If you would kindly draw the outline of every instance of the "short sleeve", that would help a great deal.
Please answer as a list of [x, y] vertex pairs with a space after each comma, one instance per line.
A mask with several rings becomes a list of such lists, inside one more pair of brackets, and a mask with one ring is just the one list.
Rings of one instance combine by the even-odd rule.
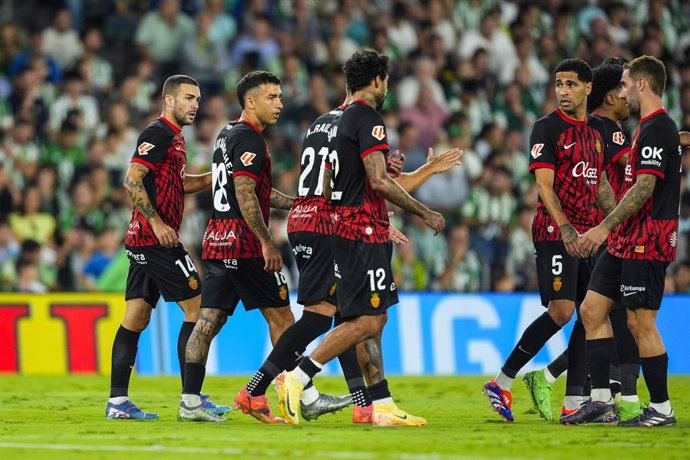
[[678, 133], [667, 129], [662, 126], [654, 125], [650, 125], [645, 130], [640, 132], [638, 139], [638, 145], [639, 153], [637, 157], [635, 168], [635, 176], [642, 174], [652, 174], [663, 180], [665, 176], [665, 171], [668, 163], [669, 155], [678, 155]]
[[537, 169], [546, 168], [555, 170], [556, 160], [555, 149], [555, 145], [545, 126], [547, 124], [542, 121], [534, 124], [530, 137], [530, 146], [529, 171], [533, 173]]
[[232, 146], [233, 177], [241, 175], [246, 175], [258, 182], [260, 175], [266, 156], [266, 145], [261, 135], [252, 130], [248, 131], [247, 135], [236, 136], [236, 144]]
[[157, 166], [166, 156], [173, 137], [162, 128], [154, 126], [150, 126], [142, 132], [137, 141], [137, 146], [132, 157], [131, 162], [142, 164], [152, 170], [155, 170]]
[[357, 131], [358, 143], [360, 151], [360, 157], [363, 159], [370, 154], [376, 151], [382, 151], [385, 155], [389, 150], [386, 128], [382, 117], [376, 110], [369, 108], [362, 110], [358, 114], [358, 121], [359, 125]]

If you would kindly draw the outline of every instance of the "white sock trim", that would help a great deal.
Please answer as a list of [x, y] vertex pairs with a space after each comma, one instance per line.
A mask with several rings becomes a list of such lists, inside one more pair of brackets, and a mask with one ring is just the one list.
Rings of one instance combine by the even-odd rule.
[[181, 400], [183, 404], [189, 408], [192, 408], [197, 407], [201, 405], [201, 402], [200, 395], [196, 394], [182, 394], [181, 396]]
[[544, 376], [547, 382], [551, 384], [555, 383], [557, 381], [557, 377], [553, 376], [551, 372], [549, 371], [548, 367], [545, 367], [543, 370]]
[[673, 410], [669, 399], [664, 402], [660, 403], [651, 403], [650, 401], [650, 406], [654, 409], [659, 413], [667, 416], [672, 414]]
[[593, 388], [591, 391], [591, 399], [594, 401], [600, 401], [606, 403], [610, 403], [612, 397], [611, 393], [610, 388]]
[[301, 402], [307, 405], [311, 404], [317, 400], [319, 396], [319, 392], [313, 385], [303, 391], [300, 398]]
[[494, 379], [495, 383], [499, 385], [503, 390], [510, 391], [514, 378], [512, 378], [508, 376], [501, 371]]
[[114, 405], [118, 405], [123, 403], [129, 400], [128, 396], [118, 396], [120, 397], [115, 397], [109, 398], [108, 402], [114, 404]]

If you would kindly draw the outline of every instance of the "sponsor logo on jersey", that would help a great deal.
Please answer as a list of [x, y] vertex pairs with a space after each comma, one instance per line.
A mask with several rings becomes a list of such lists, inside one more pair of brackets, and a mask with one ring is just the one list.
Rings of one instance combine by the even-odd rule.
[[644, 286], [638, 286], [622, 285], [621, 284], [620, 291], [624, 297], [626, 297], [638, 293], [642, 292], [646, 292], [646, 287]]
[[204, 235], [203, 241], [223, 241], [233, 239], [233, 240], [237, 237], [232, 230], [227, 230], [223, 231], [219, 230], [215, 231], [211, 230], [212, 231], [207, 231]]
[[333, 283], [329, 290], [329, 295], [332, 296], [335, 294], [336, 290], [336, 283]]
[[625, 135], [620, 131], [618, 131], [612, 134], [612, 141], [615, 143], [619, 145], [623, 145], [625, 141]]
[[625, 181], [628, 182], [632, 182], [633, 178], [632, 177], [632, 167], [630, 164], [626, 164], [625, 171]]
[[643, 245], [636, 245], [634, 249], [635, 254], [636, 253], [643, 254], [645, 253], [645, 246]]
[[223, 259], [223, 263], [226, 269], [237, 269], [238, 267], [238, 263], [237, 259]]
[[589, 162], [581, 161], [574, 166], [572, 170], [572, 175], [577, 178], [581, 177], [587, 179], [587, 184], [596, 184], [598, 180], [598, 168], [589, 168]]
[[377, 125], [372, 128], [372, 136], [378, 140], [381, 141], [385, 136], [385, 129], [383, 125]]
[[143, 156], [148, 154], [149, 150], [150, 150], [156, 147], [152, 144], [147, 142], [144, 142], [138, 146], [138, 152], [140, 156]]
[[396, 290], [397, 288], [397, 286], [395, 282], [392, 282], [390, 286], [390, 290], [391, 292]]
[[370, 302], [372, 307], [375, 309], [379, 307], [380, 305], [380, 297], [378, 293], [376, 292], [371, 294]]
[[536, 159], [537, 158], [542, 155], [542, 150], [544, 146], [543, 142], [538, 144], [534, 144], [531, 150], [531, 156]]
[[198, 281], [196, 277], [194, 276], [190, 276], [188, 277], [188, 281], [189, 287], [193, 290], [197, 290], [198, 288]]
[[253, 164], [253, 160], [256, 156], [256, 154], [251, 152], [245, 152], [241, 155], [240, 159], [244, 166], [249, 166]]
[[641, 151], [641, 155], [643, 159], [640, 163], [643, 165], [648, 165], [652, 166], [661, 167], [662, 162], [662, 158], [661, 153], [663, 152], [663, 148], [659, 148], [650, 146], [644, 146]]
[[561, 277], [556, 276], [553, 281], [553, 287], [554, 291], [559, 292], [562, 287], [562, 282]]
[[601, 142], [598, 138], [596, 139], [595, 140], [595, 145], [596, 151], [599, 155], [602, 151], [602, 146]]
[[133, 260], [139, 264], [147, 264], [147, 261], [144, 255], [145, 254], [140, 254], [131, 252], [130, 250], [126, 250], [126, 253], [129, 258]]
[[285, 286], [284, 285], [279, 287], [279, 296], [281, 300], [286, 300], [288, 292]]
[[313, 248], [311, 247], [300, 244], [296, 245], [298, 246], [293, 247], [293, 252], [295, 256], [299, 256], [301, 253], [303, 258], [308, 259], [310, 258], [313, 253]]

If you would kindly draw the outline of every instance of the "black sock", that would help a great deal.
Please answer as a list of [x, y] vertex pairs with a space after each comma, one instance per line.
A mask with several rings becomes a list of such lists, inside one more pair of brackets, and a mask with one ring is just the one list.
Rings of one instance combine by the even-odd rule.
[[180, 368], [180, 373], [182, 384], [184, 387], [185, 365], [185, 356], [186, 346], [190, 336], [195, 326], [196, 322], [186, 322], [186, 321], [182, 323], [179, 333], [177, 344], [177, 348], [178, 360]]
[[561, 329], [553, 320], [548, 313], [545, 312], [528, 326], [502, 368], [502, 372], [509, 377], [514, 378], [519, 370], [523, 368], [554, 334]]
[[264, 395], [272, 380], [282, 371], [294, 369], [307, 345], [322, 334], [329, 330], [332, 322], [331, 317], [308, 311], [304, 311], [302, 317], [282, 333], [273, 349], [259, 370], [246, 386], [252, 396]]
[[586, 400], [587, 399], [591, 396], [592, 385], [591, 376], [588, 374], [586, 378], [583, 390], [583, 398], [584, 396]]
[[588, 370], [587, 365], [585, 345], [585, 330], [583, 325], [579, 319], [576, 321], [569, 340], [568, 349], [568, 369], [566, 383], [566, 396], [582, 396], [585, 382]]
[[668, 353], [652, 357], [641, 358], [641, 362], [644, 378], [648, 388], [650, 396], [651, 403], [661, 403], [669, 400], [667, 385], [668, 361]]
[[370, 397], [372, 401], [381, 400], [381, 399], [390, 398], [391, 394], [388, 387], [388, 383], [386, 379], [384, 379], [379, 382], [375, 384], [368, 387], [367, 389]]
[[371, 400], [364, 381], [363, 375], [356, 356], [356, 346], [353, 346], [338, 356], [351, 397], [352, 396], [354, 405], [365, 407], [371, 405]]
[[185, 362], [185, 379], [183, 387], [183, 393], [187, 394], [200, 395], [205, 375], [205, 364]]
[[592, 389], [598, 389], [609, 388], [609, 381], [611, 354], [614, 344], [614, 338], [606, 338], [602, 339], [586, 340], [587, 352], [587, 360], [589, 367], [592, 383]]
[[558, 377], [567, 370], [568, 366], [568, 349], [566, 348], [562, 353], [547, 366], [548, 371], [550, 372], [553, 377]]
[[132, 331], [120, 326], [116, 334], [113, 345], [111, 359], [111, 381], [110, 398], [114, 397], [127, 396], [130, 377], [133, 366], [134, 366], [137, 352], [138, 341], [141, 333]]
[[310, 358], [306, 357], [300, 362], [298, 367], [308, 376], [313, 379], [316, 374], [322, 370], [314, 364]]
[[639, 377], [640, 368], [640, 364], [639, 363], [635, 364], [620, 364], [621, 380], [621, 396], [630, 396], [637, 395], [637, 381]]

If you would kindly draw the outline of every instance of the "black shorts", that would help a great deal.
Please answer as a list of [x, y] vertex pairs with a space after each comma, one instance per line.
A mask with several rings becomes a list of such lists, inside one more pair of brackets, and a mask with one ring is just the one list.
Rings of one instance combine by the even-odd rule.
[[644, 308], [654, 310], [659, 310], [663, 296], [667, 262], [622, 259], [612, 255], [607, 251], [598, 259], [589, 284], [589, 289], [613, 300], [630, 309]]
[[538, 280], [541, 302], [544, 307], [548, 307], [550, 300], [571, 300], [578, 306], [584, 299], [595, 259], [593, 257], [585, 258], [572, 257], [568, 254], [562, 241], [543, 241], [534, 243], [535, 249]]
[[295, 232], [288, 235], [296, 261], [299, 272], [298, 295], [297, 303], [304, 305], [308, 305], [325, 301], [337, 306], [334, 269], [332, 236], [310, 232]]
[[198, 296], [201, 292], [201, 285], [199, 275], [193, 262], [182, 244], [172, 248], [154, 247], [127, 247], [127, 254], [130, 262], [125, 295], [126, 300], [142, 298], [154, 308], [161, 294], [166, 301], [183, 301]]
[[333, 236], [335, 266], [336, 290], [339, 309], [342, 318], [351, 318], [366, 315], [377, 315], [382, 314], [391, 306], [398, 303], [397, 287], [393, 280], [391, 267], [392, 243], [364, 243]]
[[265, 263], [263, 258], [249, 258], [245, 259], [203, 260], [204, 282], [202, 291], [201, 304], [202, 308], [214, 308], [224, 310], [231, 316], [241, 299], [246, 311], [258, 308], [269, 308], [284, 307], [290, 305], [286, 276], [281, 272], [268, 272], [263, 269]]

